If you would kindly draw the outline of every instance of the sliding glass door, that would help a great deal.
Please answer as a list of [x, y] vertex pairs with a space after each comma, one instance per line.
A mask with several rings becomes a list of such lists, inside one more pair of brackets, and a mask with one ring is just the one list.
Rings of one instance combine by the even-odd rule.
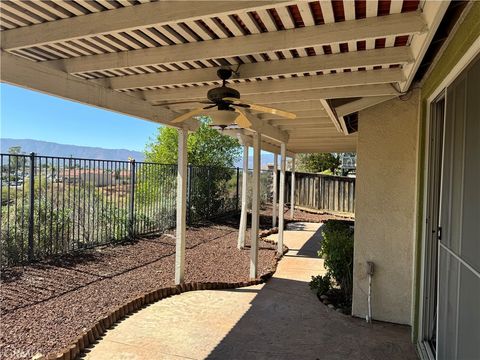
[[445, 106], [445, 119], [443, 153], [443, 164], [441, 182], [438, 246], [438, 300], [436, 355], [437, 359], [445, 360], [460, 359], [480, 359], [480, 62], [478, 58], [446, 89]]

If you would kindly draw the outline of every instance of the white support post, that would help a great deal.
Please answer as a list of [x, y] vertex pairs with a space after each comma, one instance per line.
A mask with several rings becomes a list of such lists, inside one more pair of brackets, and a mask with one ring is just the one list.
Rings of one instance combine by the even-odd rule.
[[253, 199], [252, 200], [252, 215], [251, 238], [250, 273], [250, 279], [256, 279], [258, 267], [258, 252], [259, 218], [260, 192], [260, 163], [261, 141], [261, 133], [255, 132], [253, 137], [254, 157], [253, 165], [252, 190]]
[[292, 159], [291, 178], [291, 216], [292, 220], [294, 219], [295, 201], [295, 156], [293, 156]]
[[285, 183], [286, 161], [286, 147], [285, 143], [281, 143], [281, 154], [280, 177], [279, 200], [279, 218], [278, 235], [277, 248], [277, 252], [280, 256], [283, 252], [284, 226], [284, 214], [285, 192]]
[[176, 242], [175, 265], [175, 284], [180, 284], [184, 282], [185, 258], [185, 246], [186, 224], [186, 204], [187, 182], [188, 171], [187, 162], [187, 145], [188, 131], [184, 129], [179, 129], [178, 144], [178, 158], [177, 181], [176, 228]]
[[277, 223], [277, 202], [278, 198], [277, 189], [278, 185], [277, 180], [278, 160], [277, 154], [275, 153], [274, 153], [273, 174], [273, 186], [272, 207], [272, 228], [276, 227]]
[[248, 192], [248, 154], [249, 148], [248, 144], [244, 144], [243, 153], [243, 163], [242, 176], [241, 212], [239, 231], [238, 238], [238, 249], [243, 249], [245, 245], [245, 236], [247, 228], [247, 224], [248, 208], [247, 204]]

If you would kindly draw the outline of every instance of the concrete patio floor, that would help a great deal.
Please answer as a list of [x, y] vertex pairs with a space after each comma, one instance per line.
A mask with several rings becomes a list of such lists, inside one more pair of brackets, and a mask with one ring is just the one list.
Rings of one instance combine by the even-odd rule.
[[408, 327], [384, 323], [366, 324], [363, 320], [340, 314], [324, 306], [307, 287], [311, 276], [324, 273], [323, 260], [315, 256], [321, 240], [320, 224], [298, 223], [292, 225], [285, 233], [285, 243], [291, 249], [280, 262], [276, 273], [267, 284], [231, 290], [189, 292], [160, 301], [132, 315], [107, 332], [101, 341], [84, 355], [84, 359], [298, 359], [418, 359], [411, 341]]

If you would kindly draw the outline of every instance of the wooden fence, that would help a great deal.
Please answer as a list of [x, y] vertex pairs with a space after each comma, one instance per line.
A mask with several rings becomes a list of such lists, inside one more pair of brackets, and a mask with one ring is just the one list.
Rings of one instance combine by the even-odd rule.
[[[355, 178], [307, 173], [295, 172], [295, 205], [299, 207], [317, 210], [339, 212], [354, 214], [355, 210]], [[291, 172], [286, 172], [286, 202], [291, 204]]]

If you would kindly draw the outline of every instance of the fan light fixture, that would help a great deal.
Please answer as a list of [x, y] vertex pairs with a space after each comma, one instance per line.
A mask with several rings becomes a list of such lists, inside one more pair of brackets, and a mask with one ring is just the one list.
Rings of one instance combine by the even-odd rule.
[[[252, 123], [242, 110], [248, 109], [258, 112], [268, 113], [290, 119], [296, 119], [296, 114], [285, 111], [251, 103], [240, 99], [240, 93], [236, 90], [227, 86], [226, 80], [230, 78], [233, 72], [231, 69], [222, 67], [217, 70], [217, 75], [222, 81], [222, 86], [210, 89], [207, 93], [208, 101], [199, 101], [203, 104], [207, 104], [207, 106], [195, 109], [182, 114], [170, 121], [174, 124], [183, 122], [197, 116], [207, 115], [212, 117], [213, 121], [211, 125], [212, 127], [223, 129], [229, 126], [237, 126], [240, 128], [250, 128]], [[162, 103], [164, 105], [169, 103]], [[210, 110], [214, 108], [217, 110]]]
[[236, 118], [238, 117], [238, 113], [234, 111], [226, 110], [211, 110], [208, 115], [212, 118], [212, 126], [217, 126], [221, 128], [223, 128], [235, 123]]

